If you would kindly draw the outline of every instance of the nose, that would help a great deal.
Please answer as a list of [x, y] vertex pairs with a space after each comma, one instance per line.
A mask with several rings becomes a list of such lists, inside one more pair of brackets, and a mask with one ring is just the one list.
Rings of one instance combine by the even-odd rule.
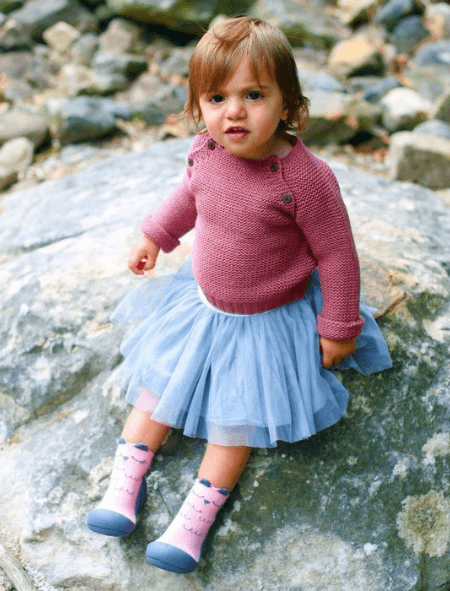
[[227, 117], [230, 119], [241, 119], [245, 117], [246, 113], [245, 104], [243, 100], [235, 98], [237, 99], [229, 99], [227, 107]]

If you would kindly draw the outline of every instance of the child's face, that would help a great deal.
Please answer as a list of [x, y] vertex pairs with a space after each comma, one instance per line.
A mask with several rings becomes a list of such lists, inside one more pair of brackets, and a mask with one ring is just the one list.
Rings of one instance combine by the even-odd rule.
[[266, 72], [260, 76], [259, 84], [256, 79], [249, 60], [243, 59], [229, 79], [219, 88], [209, 94], [202, 94], [199, 99], [202, 116], [211, 137], [231, 154], [250, 159], [262, 159], [276, 153], [284, 143], [275, 134], [281, 119], [286, 119], [287, 111], [283, 105], [283, 96], [277, 84]]

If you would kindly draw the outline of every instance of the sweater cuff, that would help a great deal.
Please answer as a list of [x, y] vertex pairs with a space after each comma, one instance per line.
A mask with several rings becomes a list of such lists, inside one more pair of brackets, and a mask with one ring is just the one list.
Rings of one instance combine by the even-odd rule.
[[170, 252], [176, 248], [180, 243], [180, 241], [167, 232], [164, 228], [154, 221], [152, 215], [150, 214], [145, 216], [141, 225], [141, 229], [144, 234], [150, 238], [166, 253]]
[[320, 313], [317, 318], [317, 331], [319, 335], [325, 338], [335, 340], [346, 340], [357, 337], [361, 332], [365, 319], [360, 315], [357, 321], [351, 322], [342, 322], [325, 319]]

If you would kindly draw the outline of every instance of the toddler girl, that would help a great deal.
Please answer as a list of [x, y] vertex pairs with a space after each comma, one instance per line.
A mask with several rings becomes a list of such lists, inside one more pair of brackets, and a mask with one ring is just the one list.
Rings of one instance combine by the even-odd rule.
[[156, 212], [143, 218], [142, 237], [131, 251], [128, 267], [139, 276], [154, 267], [159, 249], [170, 253], [179, 243], [179, 237], [196, 227], [192, 259], [175, 275], [150, 280], [130, 293], [113, 314], [112, 321], [142, 320], [140, 327], [125, 339], [121, 350], [126, 358], [120, 371], [129, 402], [134, 406], [120, 438], [109, 488], [99, 506], [88, 514], [88, 525], [94, 531], [115, 537], [130, 533], [135, 528], [136, 516], [146, 498], [145, 474], [170, 427], [181, 428], [187, 436], [205, 438], [208, 442], [198, 476], [180, 511], [166, 531], [146, 548], [148, 561], [161, 568], [183, 574], [197, 567], [207, 532], [246, 465], [252, 447], [275, 447], [278, 439], [295, 443], [338, 421], [345, 410], [348, 394], [330, 369], [336, 363], [368, 374], [391, 366], [385, 343], [368, 309], [359, 303], [359, 266], [347, 213], [335, 177], [328, 165], [314, 156], [292, 132], [304, 130], [309, 102], [301, 93], [291, 47], [282, 32], [266, 23], [246, 16], [225, 20], [203, 35], [190, 61], [189, 97], [184, 114], [207, 127], [192, 142], [183, 180]]

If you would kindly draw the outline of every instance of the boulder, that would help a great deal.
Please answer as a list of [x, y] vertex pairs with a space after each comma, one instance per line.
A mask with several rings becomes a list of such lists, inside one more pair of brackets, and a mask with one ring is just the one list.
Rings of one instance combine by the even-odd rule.
[[80, 36], [80, 32], [75, 28], [63, 21], [59, 21], [43, 32], [43, 40], [54, 50], [61, 53], [66, 52], [69, 48]]
[[433, 117], [450, 123], [450, 88], [447, 92], [442, 94], [439, 98], [435, 106], [435, 110], [433, 112]]
[[[349, 169], [331, 160], [348, 207], [362, 264], [364, 299], [375, 308], [394, 361], [393, 370], [366, 377], [350, 372], [341, 376], [351, 395], [345, 417], [330, 429], [293, 445], [282, 443], [274, 450], [255, 451], [239, 483], [210, 533], [200, 568], [186, 578], [155, 569], [145, 562], [145, 546], [163, 531], [191, 485], [205, 445], [174, 432], [157, 455], [148, 479], [150, 494], [135, 532], [125, 540], [99, 536], [86, 529], [85, 516], [105, 492], [117, 437], [129, 409], [109, 379], [121, 359], [118, 350], [123, 330], [109, 325], [109, 315], [123, 295], [146, 278], [136, 278], [125, 268], [129, 248], [140, 234], [138, 227], [144, 212], [153, 210], [182, 178], [190, 139], [155, 145], [149, 150], [107, 160], [80, 173], [5, 196], [0, 215], [0, 330], [3, 346], [0, 350], [1, 435], [9, 441], [1, 446], [0, 513], [2, 542], [21, 558], [38, 588], [108, 591], [126, 591], [130, 589], [218, 591], [224, 589], [375, 591], [443, 588], [448, 580], [449, 540], [448, 533], [447, 464], [450, 451], [448, 385], [450, 377], [449, 350], [449, 208], [432, 192], [417, 185], [395, 182]], [[192, 245], [192, 236], [186, 236], [181, 247], [169, 255], [162, 255], [156, 270], [157, 276], [179, 267]]]
[[385, 66], [383, 54], [378, 43], [371, 39], [371, 37], [365, 33], [359, 33], [350, 39], [342, 41], [336, 44], [331, 51], [328, 58], [328, 66], [332, 72], [346, 77], [350, 76], [381, 75], [385, 72]]
[[382, 4], [383, 0], [338, 0], [337, 5], [341, 12], [342, 19], [345, 24], [355, 28], [372, 21], [378, 8]]
[[368, 131], [380, 121], [381, 111], [378, 106], [362, 101], [356, 96], [333, 92], [310, 92], [308, 96], [311, 102], [309, 127], [302, 135], [303, 142], [312, 145], [322, 145], [332, 143], [344, 143], [362, 131]]
[[125, 75], [117, 73], [106, 72], [69, 62], [62, 66], [57, 82], [57, 88], [60, 93], [73, 97], [79, 95], [110, 95], [125, 89], [128, 84], [128, 80]]
[[62, 144], [75, 143], [97, 139], [106, 135], [114, 131], [116, 127], [115, 118], [115, 113], [111, 108], [110, 101], [105, 106], [102, 99], [93, 97], [79, 97], [68, 101], [62, 105], [60, 113], [60, 126], [57, 132], [57, 136]]
[[141, 73], [147, 70], [148, 66], [148, 62], [147, 58], [131, 54], [122, 53], [120, 54], [99, 51], [93, 55], [91, 63], [92, 68], [100, 73], [107, 75], [114, 76], [114, 75], [123, 76], [130, 80], [134, 79]]
[[329, 73], [324, 71], [316, 72], [298, 68], [298, 74], [302, 89], [302, 92], [307, 95], [311, 92], [346, 92], [346, 88], [341, 80]]
[[443, 68], [450, 68], [450, 40], [445, 40], [427, 43], [420, 47], [413, 60], [419, 65], [426, 66], [439, 66]]
[[52, 61], [38, 54], [35, 47], [34, 53], [26, 51], [14, 51], [4, 54], [0, 54], [0, 72], [10, 79], [16, 79], [28, 82], [36, 88], [42, 90], [48, 88], [53, 82], [56, 70]]
[[450, 5], [444, 2], [439, 2], [435, 4], [427, 4], [424, 15], [424, 24], [434, 39], [439, 40], [450, 38]]
[[447, 93], [450, 89], [450, 68], [434, 65], [421, 66], [415, 62], [413, 57], [404, 72], [404, 78], [410, 87], [414, 89], [422, 96], [433, 102], [438, 101], [442, 94]]
[[223, 13], [231, 15], [247, 10], [251, 4], [251, 0], [215, 0], [208, 2], [201, 0], [188, 1], [184, 0], [132, 0], [107, 0], [107, 6], [112, 14], [128, 17], [138, 22], [161, 26], [185, 33], [199, 35], [204, 27], [218, 14]]
[[7, 19], [0, 27], [0, 51], [16, 51], [26, 49], [30, 49], [33, 45], [33, 41], [23, 25], [14, 19]]
[[416, 133], [427, 134], [444, 138], [450, 140], [450, 125], [443, 121], [437, 119], [433, 119], [420, 124], [413, 129], [413, 132]]
[[395, 88], [390, 91], [381, 99], [380, 103], [384, 111], [383, 116], [383, 126], [390, 132], [394, 132], [404, 130], [410, 130], [429, 118], [433, 107], [433, 104], [414, 90], [407, 88]]
[[134, 101], [130, 104], [134, 117], [141, 119], [151, 126], [158, 125], [163, 125], [166, 121], [167, 116], [171, 115], [178, 114], [182, 111], [185, 103], [186, 96], [177, 92], [177, 90], [169, 85], [167, 85], [154, 95], [142, 100]]
[[2, 84], [1, 94], [4, 101], [14, 104], [20, 104], [29, 101], [33, 98], [35, 94], [35, 89], [27, 81], [18, 79], [12, 79]]
[[101, 52], [112, 53], [142, 53], [145, 47], [145, 34], [143, 28], [132, 22], [121, 18], [115, 18], [109, 23], [107, 28], [99, 37], [99, 47]]
[[10, 110], [5, 113], [0, 113], [0, 146], [12, 139], [22, 137], [28, 138], [37, 149], [49, 138], [48, 126], [43, 116], [38, 113], [34, 113], [17, 107]]
[[71, 61], [79, 65], [89, 66], [94, 55], [97, 51], [99, 46], [99, 38], [94, 34], [89, 32], [84, 34], [72, 44], [69, 50]]
[[391, 90], [395, 88], [399, 88], [401, 85], [397, 77], [390, 76], [385, 78], [366, 76], [359, 77], [353, 77], [348, 81], [353, 92], [361, 91], [363, 100], [364, 100], [370, 103], [377, 103]]
[[282, 0], [275, 2], [271, 0], [257, 0], [250, 9], [249, 14], [266, 21], [280, 28], [286, 35], [293, 46], [309, 46], [319, 49], [329, 49], [345, 35], [344, 30], [338, 18], [326, 13], [321, 3], [300, 3], [293, 0]]
[[391, 175], [395, 180], [411, 181], [433, 189], [444, 189], [450, 187], [450, 139], [446, 139], [425, 133], [400, 132], [392, 135], [390, 147]]
[[392, 42], [395, 46], [398, 53], [412, 53], [418, 44], [429, 36], [429, 33], [423, 24], [423, 20], [421, 16], [410, 16], [400, 20], [394, 28], [392, 32]]
[[34, 152], [34, 146], [31, 141], [24, 137], [14, 139], [4, 143], [0, 150], [0, 191], [8, 187], [16, 181], [18, 177], [18, 173], [30, 165], [33, 160]]
[[414, 0], [387, 0], [378, 10], [375, 17], [375, 22], [380, 25], [383, 25], [390, 29], [394, 28], [401, 19], [407, 16], [420, 12], [420, 4]]
[[11, 17], [22, 23], [28, 32], [33, 37], [40, 38], [45, 30], [60, 21], [63, 21], [75, 27], [81, 31], [92, 30], [96, 30], [96, 22], [92, 14], [76, 0], [28, 0], [23, 7], [11, 12]]

